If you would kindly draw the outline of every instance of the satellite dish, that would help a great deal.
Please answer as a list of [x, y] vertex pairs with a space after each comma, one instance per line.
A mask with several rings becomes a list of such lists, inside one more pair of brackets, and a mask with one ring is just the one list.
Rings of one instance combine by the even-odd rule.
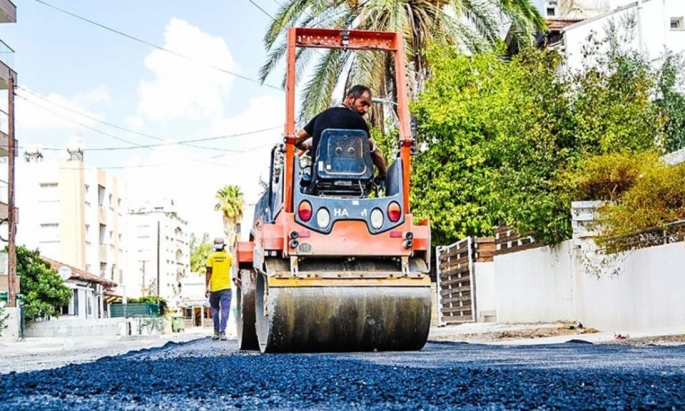
[[61, 279], [64, 281], [68, 280], [71, 276], [72, 274], [72, 270], [67, 266], [62, 266], [58, 268], [58, 273]]

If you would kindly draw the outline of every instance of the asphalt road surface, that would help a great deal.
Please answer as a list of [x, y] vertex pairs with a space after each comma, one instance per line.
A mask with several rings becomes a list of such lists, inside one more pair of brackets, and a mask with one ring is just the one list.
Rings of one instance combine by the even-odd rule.
[[648, 346], [598, 345], [576, 342], [555, 345], [527, 346], [486, 345], [448, 342], [429, 342], [421, 352], [330, 354], [265, 355], [237, 351], [235, 341], [214, 341], [207, 338], [186, 343], [169, 343], [163, 347], [103, 358], [91, 363], [75, 364], [56, 369], [0, 375], [0, 410], [118, 410], [122, 409], [209, 410], [227, 409], [290, 410], [584, 410], [685, 410], [685, 346]]

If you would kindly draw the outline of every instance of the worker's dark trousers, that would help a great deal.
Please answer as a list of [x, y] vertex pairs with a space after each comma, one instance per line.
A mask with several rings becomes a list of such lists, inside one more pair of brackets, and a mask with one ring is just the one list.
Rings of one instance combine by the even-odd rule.
[[214, 330], [215, 333], [224, 333], [226, 329], [227, 323], [229, 317], [232, 294], [230, 288], [222, 290], [210, 292], [209, 299], [210, 305], [212, 310]]

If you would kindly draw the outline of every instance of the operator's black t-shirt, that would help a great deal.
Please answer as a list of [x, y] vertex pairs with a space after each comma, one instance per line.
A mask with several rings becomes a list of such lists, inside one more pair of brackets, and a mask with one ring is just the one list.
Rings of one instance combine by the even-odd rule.
[[345, 107], [332, 107], [321, 112], [306, 125], [304, 129], [312, 138], [312, 146], [310, 150], [310, 154], [312, 158], [316, 157], [317, 150], [322, 132], [326, 129], [345, 129], [364, 130], [368, 135], [370, 134], [368, 126], [362, 115]]

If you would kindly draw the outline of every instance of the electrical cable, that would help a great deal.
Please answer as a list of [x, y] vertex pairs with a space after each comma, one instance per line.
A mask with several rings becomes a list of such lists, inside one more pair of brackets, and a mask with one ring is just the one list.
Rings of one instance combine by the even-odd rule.
[[281, 91], [284, 91], [283, 88], [264, 83], [259, 80], [248, 77], [196, 59], [190, 57], [144, 40], [107, 26], [58, 7], [46, 2], [42, 0], [33, 0], [39, 3], [65, 14], [114, 33], [154, 48], [193, 62], [204, 65], [208, 67], [216, 70], [239, 78], [248, 81]]

